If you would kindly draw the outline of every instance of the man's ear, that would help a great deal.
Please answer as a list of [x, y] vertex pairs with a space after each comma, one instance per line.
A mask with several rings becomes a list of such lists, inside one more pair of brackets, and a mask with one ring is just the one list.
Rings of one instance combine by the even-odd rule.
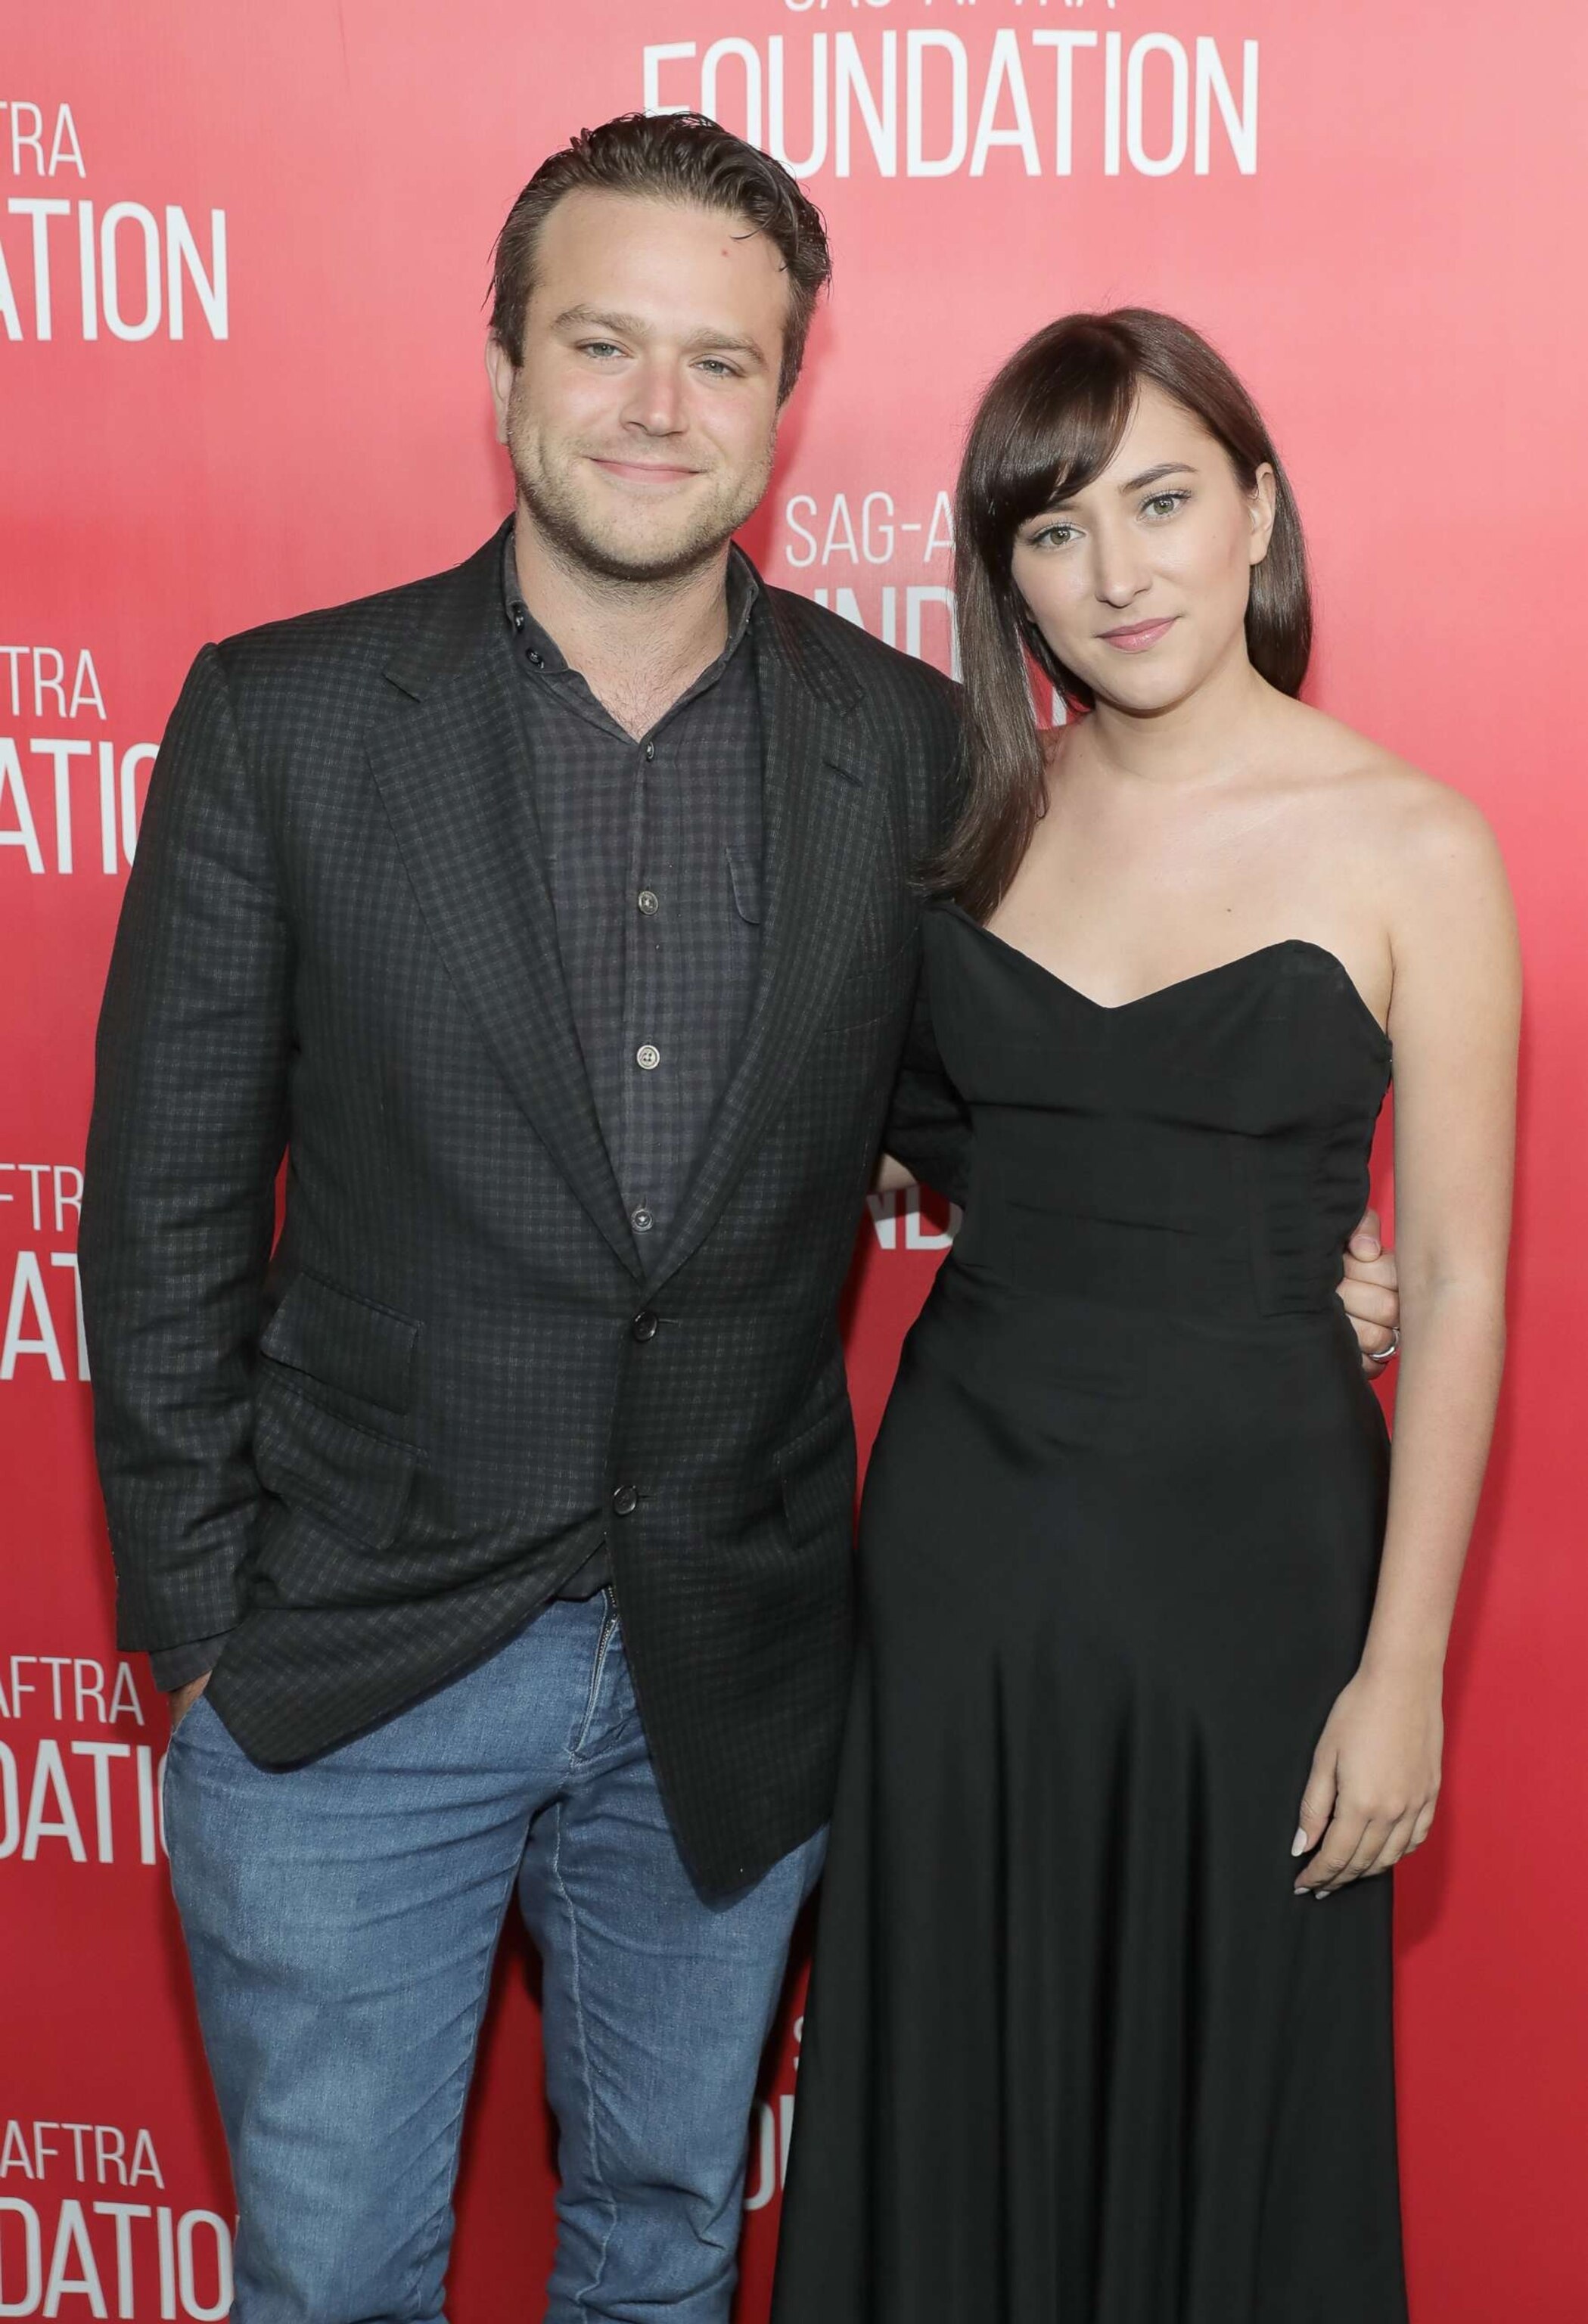
[[497, 442], [505, 444], [507, 440], [507, 414], [513, 386], [518, 374], [518, 366], [503, 343], [493, 334], [486, 337], [485, 360], [495, 413]]

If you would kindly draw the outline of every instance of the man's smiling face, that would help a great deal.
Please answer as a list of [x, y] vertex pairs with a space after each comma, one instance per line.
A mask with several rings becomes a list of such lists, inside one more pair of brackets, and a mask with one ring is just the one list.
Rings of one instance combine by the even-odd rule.
[[776, 246], [742, 219], [693, 204], [581, 189], [558, 202], [539, 235], [520, 366], [494, 339], [486, 348], [501, 440], [508, 447], [524, 509], [550, 551], [570, 566], [619, 582], [674, 578], [710, 560], [752, 513], [768, 488], [776, 439], [779, 382], [789, 287]]

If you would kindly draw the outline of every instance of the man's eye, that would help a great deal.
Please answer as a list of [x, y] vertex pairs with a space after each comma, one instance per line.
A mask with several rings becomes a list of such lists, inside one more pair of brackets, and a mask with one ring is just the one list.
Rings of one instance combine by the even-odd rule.
[[743, 376], [737, 367], [723, 359], [716, 358], [706, 358], [700, 366], [717, 376], [734, 378]]
[[622, 352], [614, 343], [608, 342], [578, 342], [579, 351], [589, 355], [602, 356], [616, 355]]

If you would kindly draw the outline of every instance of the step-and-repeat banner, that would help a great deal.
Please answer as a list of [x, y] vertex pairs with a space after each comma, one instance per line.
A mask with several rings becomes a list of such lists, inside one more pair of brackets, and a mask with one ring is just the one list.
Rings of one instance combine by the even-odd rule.
[[[228, 2308], [231, 2201], [166, 1886], [158, 1794], [167, 1718], [143, 1662], [119, 1657], [92, 1458], [75, 1252], [94, 1012], [155, 746], [187, 664], [202, 641], [456, 562], [509, 505], [479, 359], [493, 234], [530, 171], [577, 127], [636, 107], [703, 109], [780, 153], [828, 216], [837, 277], [749, 545], [769, 577], [946, 669], [955, 661], [950, 486], [968, 407], [1005, 352], [1064, 309], [1130, 302], [1166, 307], [1206, 329], [1255, 388], [1292, 470], [1316, 556], [1322, 625], [1314, 698], [1477, 798], [1499, 829], [1520, 901], [1530, 990], [1511, 1358], [1497, 1451], [1453, 1656], [1447, 1798], [1436, 1840], [1399, 1878], [1402, 2107], [1413, 2305], [1425, 2324], [1580, 2324], [1588, 2312], [1583, 1770], [1588, 1582], [1580, 1550], [1588, 1259], [1580, 1204], [1588, 980], [1580, 938], [1588, 816], [1583, 752], [1582, 118], [1588, 48], [1580, 1], [1008, 0], [309, 0], [242, 10], [195, 0], [12, 9], [0, 56], [0, 2317], [215, 2319]], [[451, 2311], [459, 2324], [537, 2315], [550, 2239], [551, 2145], [540, 2086], [533, 1962], [507, 1941], [468, 2134]], [[860, 1224], [848, 1341], [863, 1445], [951, 1221], [885, 1200]], [[799, 2068], [798, 1972], [751, 2132], [743, 2316], [762, 2317]]]

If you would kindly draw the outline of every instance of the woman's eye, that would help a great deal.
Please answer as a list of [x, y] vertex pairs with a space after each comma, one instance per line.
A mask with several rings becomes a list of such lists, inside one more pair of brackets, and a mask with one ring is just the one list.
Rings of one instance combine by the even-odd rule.
[[1066, 524], [1057, 524], [1045, 527], [1029, 537], [1029, 545], [1033, 547], [1051, 546], [1057, 548], [1062, 547], [1075, 535], [1075, 528]]
[[1144, 503], [1144, 512], [1160, 517], [1172, 515], [1177, 507], [1189, 499], [1189, 493], [1183, 491], [1171, 491], [1154, 495]]

